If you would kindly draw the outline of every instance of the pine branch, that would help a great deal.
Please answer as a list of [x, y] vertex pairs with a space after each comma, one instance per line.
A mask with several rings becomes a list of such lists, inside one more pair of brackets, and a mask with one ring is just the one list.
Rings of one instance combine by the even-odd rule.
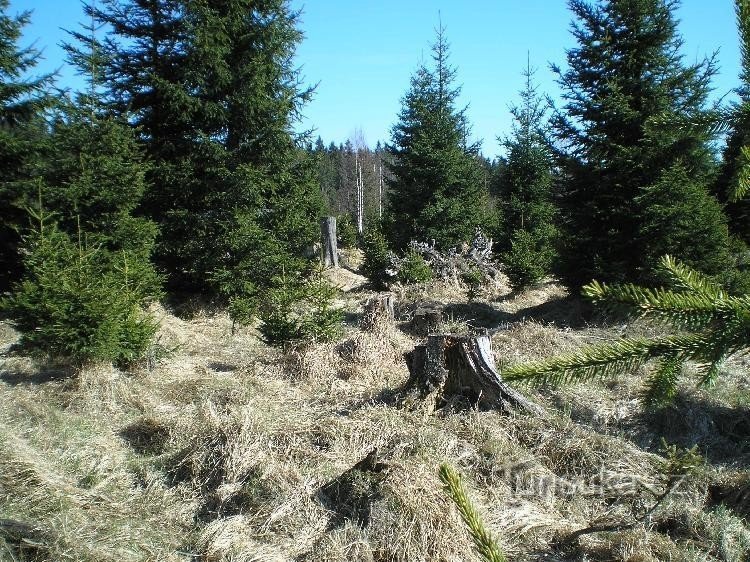
[[656, 369], [647, 382], [647, 389], [645, 395], [645, 399], [646, 403], [652, 406], [665, 405], [672, 401], [676, 395], [678, 379], [682, 369], [683, 361], [679, 356], [671, 356], [662, 359], [658, 369]]
[[714, 297], [698, 292], [683, 293], [664, 289], [649, 289], [630, 284], [608, 286], [595, 281], [584, 287], [582, 293], [596, 303], [611, 309], [624, 310], [632, 315], [656, 317], [677, 327], [682, 327], [694, 330], [702, 330], [713, 324], [726, 308], [721, 306], [724, 295]]
[[464, 488], [459, 475], [454, 469], [447, 464], [441, 464], [439, 471], [439, 476], [445, 487], [446, 492], [454, 502], [457, 507], [462, 518], [469, 529], [477, 551], [485, 562], [507, 562], [507, 558], [485, 527], [478, 512], [469, 498]]
[[671, 256], [666, 255], [661, 258], [660, 265], [663, 271], [670, 275], [675, 288], [693, 292], [707, 297], [716, 298], [725, 298], [726, 294], [721, 287], [700, 273], [684, 265]]
[[608, 344], [588, 347], [570, 354], [563, 355], [546, 360], [518, 365], [505, 370], [502, 374], [507, 381], [521, 381], [530, 380], [542, 384], [557, 384], [573, 381], [583, 381], [632, 372], [649, 360], [667, 355], [687, 359], [699, 355], [705, 344], [705, 337], [698, 335], [689, 335], [649, 339], [642, 338], [624, 339]]

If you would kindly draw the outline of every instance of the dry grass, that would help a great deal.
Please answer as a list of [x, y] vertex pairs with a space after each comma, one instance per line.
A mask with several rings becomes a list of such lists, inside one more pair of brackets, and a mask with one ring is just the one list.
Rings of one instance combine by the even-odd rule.
[[[64, 560], [87, 561], [155, 560], [344, 562], [349, 561], [476, 561], [469, 536], [438, 481], [437, 468], [445, 460], [458, 468], [487, 525], [512, 560], [744, 561], [750, 554], [748, 463], [750, 380], [744, 360], [730, 364], [724, 386], [711, 392], [685, 386], [675, 407], [656, 413], [644, 411], [638, 399], [641, 381], [638, 373], [615, 380], [563, 388], [523, 389], [551, 412], [547, 418], [504, 416], [494, 412], [442, 410], [429, 416], [419, 409], [399, 408], [394, 396], [409, 376], [402, 355], [418, 342], [397, 326], [380, 324], [367, 333], [356, 327], [356, 316], [370, 294], [356, 275], [346, 272], [333, 279], [349, 290], [342, 299], [351, 319], [342, 340], [279, 353], [262, 345], [251, 328], [234, 332], [225, 314], [197, 309], [187, 321], [160, 309], [162, 346], [177, 350], [154, 368], [123, 372], [102, 365], [74, 374], [21, 357], [0, 357], [0, 517], [38, 526], [40, 537], [25, 540], [0, 528], [0, 560]], [[457, 324], [468, 318], [504, 326], [492, 338], [499, 365], [539, 358], [611, 336], [620, 328], [566, 323], [580, 312], [561, 288], [551, 283], [517, 296], [500, 287], [468, 306], [463, 288], [439, 284], [396, 289], [402, 312], [424, 298], [454, 305]], [[573, 544], [563, 543], [568, 533], [598, 522], [634, 522], [668, 484], [659, 450], [661, 436], [686, 446], [696, 443], [707, 461], [645, 522], [625, 531], [586, 534]], [[388, 469], [381, 474], [358, 473], [333, 496], [325, 492], [376, 447]], [[0, 323], [0, 345], [13, 343], [15, 332]]]

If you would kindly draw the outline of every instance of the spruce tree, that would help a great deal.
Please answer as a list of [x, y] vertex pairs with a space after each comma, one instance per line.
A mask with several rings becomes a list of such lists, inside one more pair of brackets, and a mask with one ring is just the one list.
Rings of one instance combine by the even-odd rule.
[[40, 52], [32, 47], [22, 48], [18, 44], [23, 28], [30, 20], [30, 11], [12, 17], [8, 12], [9, 0], [0, 0], [0, 168], [2, 172], [0, 179], [0, 293], [8, 289], [13, 282], [19, 279], [22, 269], [21, 258], [18, 248], [21, 241], [20, 230], [28, 226], [27, 214], [24, 208], [28, 203], [26, 192], [27, 181], [34, 177], [34, 167], [42, 157], [46, 148], [46, 128], [41, 113], [54, 100], [46, 93], [52, 81], [52, 75], [28, 77], [40, 59]]
[[750, 161], [750, 0], [736, 0], [736, 14], [740, 40], [741, 62], [740, 85], [736, 90], [740, 101], [732, 105], [729, 112], [730, 129], [723, 155], [723, 161], [715, 186], [717, 198], [724, 203], [729, 220], [730, 230], [746, 244], [750, 244], [750, 201], [742, 196], [750, 183], [750, 174], [746, 171]]
[[189, 67], [188, 82], [198, 101], [196, 117], [203, 151], [201, 165], [210, 164], [204, 174], [208, 184], [204, 213], [196, 218], [217, 228], [216, 234], [205, 240], [205, 252], [213, 248], [204, 267], [215, 287], [230, 300], [239, 299], [249, 304], [283, 272], [291, 275], [304, 269], [303, 253], [319, 236], [318, 219], [322, 212], [322, 199], [316, 176], [315, 162], [302, 147], [302, 139], [292, 131], [301, 109], [311, 95], [311, 90], [302, 86], [299, 71], [293, 64], [293, 54], [302, 35], [298, 28], [298, 13], [291, 9], [287, 0], [276, 0], [259, 4], [250, 0], [228, 3], [215, 0], [197, 0], [188, 5], [187, 24], [190, 40], [188, 50]]
[[317, 219], [321, 211], [321, 198], [315, 180], [315, 168], [292, 129], [303, 103], [310, 97], [310, 90], [302, 87], [298, 71], [293, 65], [293, 54], [302, 34], [297, 28], [298, 15], [285, 0], [228, 2], [217, 0], [108, 0], [96, 13], [112, 27], [108, 42], [107, 82], [112, 107], [124, 113], [130, 107], [132, 123], [137, 126], [152, 165], [143, 210], [159, 223], [161, 234], [157, 250], [158, 263], [169, 275], [172, 287], [250, 301], [284, 267], [289, 273], [303, 268], [302, 252], [318, 235]]
[[[674, 0], [608, 0], [593, 5], [583, 0], [571, 0], [569, 4], [574, 14], [573, 34], [579, 45], [568, 51], [568, 70], [557, 70], [565, 106], [554, 120], [557, 139], [563, 149], [565, 235], [561, 258], [563, 278], [574, 288], [594, 278], [606, 281], [653, 281], [653, 257], [667, 247], [672, 254], [686, 256], [686, 262], [707, 274], [719, 274], [728, 260], [726, 222], [706, 188], [712, 179], [714, 164], [710, 146], [711, 134], [705, 105], [715, 67], [711, 59], [690, 66], [682, 63], [681, 43], [673, 13], [678, 3]], [[680, 217], [661, 203], [671, 198], [682, 201]], [[685, 175], [692, 180], [689, 185], [667, 183]], [[699, 225], [694, 216], [701, 213], [709, 223]], [[690, 127], [678, 126], [686, 122], [697, 124]], [[701, 256], [711, 256], [707, 262]]]
[[22, 341], [39, 352], [64, 356], [76, 361], [103, 360], [127, 362], [143, 357], [150, 345], [157, 325], [143, 307], [160, 295], [160, 281], [150, 261], [156, 229], [150, 220], [132, 216], [145, 190], [143, 154], [131, 128], [106, 114], [98, 97], [99, 45], [95, 38], [96, 25], [93, 20], [88, 34], [72, 33], [83, 45], [67, 45], [71, 59], [89, 79], [89, 89], [74, 100], [62, 100], [51, 123], [49, 156], [37, 165], [38, 179], [27, 187], [37, 187], [38, 200], [32, 215], [37, 221], [36, 227], [24, 235], [24, 277], [3, 305], [23, 336]]
[[514, 118], [513, 135], [503, 141], [507, 152], [504, 169], [497, 189], [503, 221], [497, 242], [506, 271], [514, 288], [523, 288], [539, 281], [550, 271], [555, 254], [554, 246], [556, 231], [554, 224], [555, 208], [552, 202], [553, 164], [549, 141], [546, 137], [546, 121], [547, 107], [543, 99], [537, 94], [533, 79], [533, 71], [528, 65], [523, 74], [526, 81], [525, 88], [521, 92], [521, 104], [511, 109]]
[[387, 212], [385, 219], [387, 235], [392, 246], [400, 250], [404, 249], [411, 239], [434, 240], [439, 247], [447, 248], [471, 239], [475, 227], [486, 222], [487, 201], [483, 173], [476, 158], [480, 146], [468, 143], [469, 127], [464, 109], [457, 109], [457, 104], [460, 88], [454, 86], [456, 71], [449, 63], [449, 48], [443, 27], [439, 27], [432, 51], [432, 66], [421, 65], [412, 77], [410, 87], [403, 99], [398, 123], [391, 130], [391, 142], [386, 149], [391, 156]]
[[197, 245], [211, 235], [204, 232], [204, 221], [196, 222], [188, 211], [193, 208], [203, 208], [203, 173], [194, 165], [202, 159], [197, 152], [194, 120], [197, 102], [188, 88], [185, 75], [188, 64], [185, 2], [181, 0], [103, 0], [98, 3], [85, 6], [86, 14], [106, 26], [107, 34], [102, 43], [102, 76], [107, 106], [115, 115], [127, 120], [136, 130], [150, 164], [146, 180], [147, 186], [139, 212], [159, 224], [161, 233], [156, 250], [156, 261], [167, 274], [172, 287], [200, 289], [203, 276], [198, 272]]

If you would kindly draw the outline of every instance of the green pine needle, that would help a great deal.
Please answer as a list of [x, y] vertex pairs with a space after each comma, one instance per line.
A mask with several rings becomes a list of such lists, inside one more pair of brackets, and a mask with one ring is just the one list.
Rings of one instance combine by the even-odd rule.
[[647, 389], [645, 395], [645, 399], [646, 403], [652, 406], [658, 406], [670, 403], [675, 397], [677, 390], [677, 382], [683, 366], [683, 360], [678, 356], [671, 356], [662, 359], [658, 368], [656, 369], [647, 382]]
[[440, 478], [444, 485], [446, 493], [451, 497], [458, 509], [461, 516], [468, 528], [474, 542], [476, 550], [485, 562], [507, 562], [507, 558], [485, 527], [478, 512], [467, 495], [459, 474], [451, 467], [445, 463], [440, 466], [439, 473]]
[[647, 382], [646, 401], [652, 404], [661, 404], [672, 399], [676, 393], [678, 376], [685, 361], [691, 360], [702, 364], [700, 384], [709, 386], [717, 380], [721, 363], [732, 354], [750, 348], [750, 296], [730, 296], [708, 278], [666, 255], [661, 261], [661, 266], [670, 276], [674, 289], [651, 289], [629, 284], [608, 286], [595, 281], [584, 287], [583, 293], [596, 303], [611, 307], [623, 308], [636, 315], [668, 322], [676, 329], [689, 332], [665, 337], [622, 339], [610, 343], [584, 348], [573, 353], [535, 362], [515, 366], [503, 371], [503, 377], [510, 381], [528, 381], [553, 384], [586, 380], [631, 372], [650, 360], [657, 359], [662, 360]]
[[707, 277], [679, 262], [671, 256], [666, 255], [661, 258], [660, 266], [671, 278], [675, 288], [690, 291], [697, 294], [712, 298], [725, 298], [726, 294], [720, 286], [707, 278]]

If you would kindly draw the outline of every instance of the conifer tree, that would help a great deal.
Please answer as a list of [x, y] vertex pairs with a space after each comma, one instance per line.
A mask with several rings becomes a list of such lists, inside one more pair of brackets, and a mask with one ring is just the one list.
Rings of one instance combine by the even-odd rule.
[[105, 75], [112, 105], [121, 112], [130, 107], [152, 166], [146, 197], [142, 209], [159, 222], [161, 233], [156, 257], [171, 279], [172, 287], [242, 298], [255, 294], [285, 267], [289, 274], [303, 267], [302, 250], [317, 237], [321, 198], [315, 180], [315, 169], [292, 130], [302, 105], [310, 96], [293, 64], [293, 54], [302, 34], [297, 28], [298, 15], [286, 0], [225, 2], [218, 0], [109, 0], [96, 12], [113, 30], [107, 42], [108, 60]]
[[497, 191], [499, 195], [503, 221], [497, 242], [506, 271], [514, 288], [523, 288], [537, 282], [550, 271], [555, 254], [554, 245], [556, 230], [554, 225], [555, 208], [552, 202], [552, 155], [545, 129], [547, 108], [542, 98], [537, 94], [533, 79], [533, 70], [528, 65], [523, 74], [526, 81], [525, 88], [521, 92], [521, 104], [512, 108], [514, 123], [512, 136], [504, 140], [507, 156]]
[[750, 201], [743, 196], [750, 186], [750, 174], [746, 171], [750, 160], [750, 0], [736, 0], [736, 15], [740, 40], [741, 62], [740, 85], [736, 90], [740, 100], [732, 106], [729, 113], [730, 130], [724, 151], [722, 166], [715, 185], [716, 195], [725, 205], [732, 233], [741, 238], [746, 244], [750, 244]]
[[136, 130], [150, 164], [146, 180], [148, 186], [141, 205], [141, 212], [159, 224], [161, 232], [155, 256], [158, 264], [165, 271], [172, 286], [196, 288], [200, 285], [196, 252], [197, 240], [205, 239], [204, 221], [197, 222], [187, 211], [192, 208], [203, 208], [203, 176], [194, 164], [201, 161], [196, 149], [194, 120], [197, 101], [188, 89], [185, 75], [188, 64], [185, 2], [181, 0], [103, 0], [85, 6], [85, 13], [107, 27], [107, 34], [101, 45], [102, 73], [105, 103], [115, 115], [128, 120]]
[[[564, 114], [558, 113], [554, 120], [556, 136], [564, 151], [563, 168], [565, 176], [564, 208], [565, 228], [561, 274], [571, 286], [580, 286], [594, 277], [606, 281], [653, 281], [653, 258], [667, 246], [671, 254], [684, 255], [687, 263], [708, 274], [719, 274], [728, 260], [727, 224], [715, 199], [706, 192], [715, 168], [710, 147], [711, 133], [705, 105], [715, 65], [711, 59], [690, 66], [682, 63], [681, 44], [673, 14], [677, 0], [608, 0], [594, 5], [584, 0], [571, 0], [569, 4], [576, 18], [572, 30], [578, 46], [568, 51], [568, 69], [564, 72], [556, 68], [565, 103]], [[659, 203], [669, 199], [682, 201], [680, 217]], [[687, 176], [692, 179], [689, 184], [673, 184], [674, 179]], [[700, 215], [707, 221], [699, 225], [693, 216]], [[697, 123], [691, 127], [676, 126], [684, 122]], [[699, 256], [692, 249], [702, 246]]]
[[160, 281], [150, 261], [156, 231], [153, 222], [132, 215], [145, 190], [143, 153], [130, 127], [105, 114], [98, 96], [99, 45], [95, 37], [96, 23], [92, 20], [88, 35], [76, 32], [71, 35], [83, 44], [66, 46], [71, 59], [87, 77], [90, 87], [74, 101], [61, 100], [51, 127], [48, 157], [37, 165], [38, 200], [32, 215], [37, 221], [36, 227], [24, 235], [25, 274], [3, 306], [22, 333], [24, 343], [42, 353], [61, 355], [79, 362], [98, 360], [128, 362], [143, 357], [151, 343], [157, 325], [144, 309], [145, 305], [160, 295]]
[[52, 81], [52, 75], [28, 77], [40, 59], [40, 52], [32, 47], [22, 48], [18, 44], [23, 28], [30, 20], [30, 11], [14, 16], [8, 14], [9, 0], [0, 0], [0, 168], [2, 172], [0, 179], [0, 294], [21, 276], [22, 266], [18, 248], [21, 241], [19, 230], [28, 226], [27, 214], [24, 208], [27, 203], [25, 184], [34, 174], [33, 168], [43, 155], [46, 145], [46, 132], [41, 113], [53, 100], [46, 92]]
[[203, 267], [218, 290], [229, 299], [240, 299], [248, 304], [281, 273], [292, 275], [306, 267], [301, 255], [319, 236], [318, 218], [322, 212], [322, 199], [316, 179], [315, 161], [302, 149], [302, 139], [292, 131], [302, 106], [310, 98], [311, 90], [302, 86], [299, 71], [293, 64], [293, 54], [302, 35], [297, 27], [299, 14], [290, 8], [287, 0], [275, 0], [259, 4], [250, 0], [228, 3], [216, 0], [196, 0], [188, 5], [187, 16], [189, 72], [188, 82], [198, 101], [196, 116], [201, 142], [206, 214], [196, 217], [217, 229], [205, 243], [204, 252], [214, 247]]
[[476, 158], [479, 146], [469, 142], [469, 127], [465, 111], [456, 107], [460, 89], [454, 86], [456, 71], [449, 63], [449, 49], [444, 28], [440, 26], [432, 51], [432, 66], [421, 65], [412, 77], [410, 87], [403, 99], [398, 123], [392, 128], [391, 141], [387, 148], [391, 156], [387, 213], [385, 219], [387, 235], [392, 246], [397, 249], [404, 249], [411, 239], [428, 240], [434, 239], [439, 247], [446, 248], [470, 239], [477, 224], [485, 224], [487, 204], [483, 174]]

